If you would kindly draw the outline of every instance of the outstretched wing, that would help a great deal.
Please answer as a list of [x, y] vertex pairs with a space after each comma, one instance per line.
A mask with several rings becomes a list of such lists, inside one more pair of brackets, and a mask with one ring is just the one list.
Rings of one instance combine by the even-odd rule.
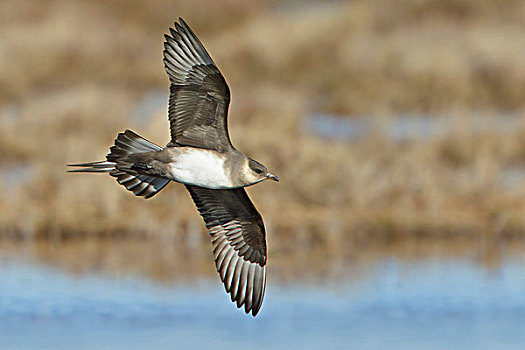
[[180, 23], [174, 22], [174, 28], [170, 28], [170, 35], [165, 35], [164, 52], [164, 66], [170, 80], [169, 116], [171, 135], [171, 145], [191, 146], [224, 152], [232, 148], [227, 129], [227, 115], [230, 99], [230, 91], [224, 78], [200, 41], [183, 19], [179, 18]]
[[196, 186], [185, 185], [189, 192], [202, 217], [211, 236], [214, 257], [216, 266], [227, 292], [230, 293], [232, 302], [236, 302], [238, 308], [244, 306], [245, 313], [251, 313], [254, 317], [261, 307], [265, 291], [266, 277], [266, 245], [264, 224], [261, 217], [245, 192], [244, 188], [220, 190], [209, 189]]

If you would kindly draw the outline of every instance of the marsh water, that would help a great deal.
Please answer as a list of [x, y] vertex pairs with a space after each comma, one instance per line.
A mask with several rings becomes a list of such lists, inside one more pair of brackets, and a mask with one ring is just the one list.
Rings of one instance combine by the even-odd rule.
[[14, 255], [4, 255], [0, 262], [0, 349], [197, 349], [213, 345], [214, 349], [244, 348], [249, 349], [317, 349], [321, 347], [348, 349], [517, 349], [525, 347], [525, 258], [519, 253], [501, 257], [495, 266], [487, 266], [468, 258], [434, 257], [409, 260], [387, 257], [366, 264], [366, 269], [342, 274], [343, 278], [291, 279], [283, 280], [275, 277], [270, 267], [266, 298], [259, 316], [255, 319], [236, 309], [230, 302], [216, 276], [206, 274], [190, 280], [174, 278], [160, 282], [140, 274], [91, 271], [74, 272], [55, 264], [48, 264]]

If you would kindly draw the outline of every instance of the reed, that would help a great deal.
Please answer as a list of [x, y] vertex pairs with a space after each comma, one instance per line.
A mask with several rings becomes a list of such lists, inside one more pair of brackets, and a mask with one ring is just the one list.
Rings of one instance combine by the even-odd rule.
[[[160, 145], [169, 141], [165, 106], [135, 117], [138, 103], [151, 91], [167, 91], [168, 84], [161, 63], [162, 35], [177, 15], [183, 15], [202, 38], [233, 90], [229, 127], [234, 144], [265, 164], [283, 180], [279, 185], [265, 183], [249, 189], [268, 226], [272, 247], [283, 254], [298, 245], [317, 246], [330, 251], [360, 237], [376, 237], [386, 241], [406, 238], [463, 236], [478, 239], [488, 234], [500, 237], [524, 237], [525, 184], [520, 174], [524, 168], [525, 42], [521, 39], [525, 24], [524, 2], [487, 0], [399, 1], [394, 9], [387, 0], [339, 2], [305, 8], [297, 3], [223, 1], [214, 6], [214, 15], [206, 17], [192, 1], [167, 2], [127, 1], [54, 1], [45, 4], [38, 1], [4, 1], [0, 6], [0, 145], [0, 236], [25, 240], [57, 240], [126, 237], [143, 237], [208, 246], [200, 219], [183, 187], [174, 183], [148, 202], [134, 197], [107, 176], [66, 174], [65, 163], [102, 160], [117, 133], [128, 127]], [[330, 140], [304, 132], [303, 117], [316, 112], [334, 113], [346, 118], [365, 114], [377, 121], [371, 133], [358, 140]], [[447, 115], [455, 126], [449, 133], [424, 139], [392, 140], [383, 132], [394, 115], [407, 113]], [[514, 112], [518, 121], [511, 128], [475, 130], [473, 121], [482, 113], [495, 125], [502, 112]], [[510, 181], [507, 169], [515, 170]]]

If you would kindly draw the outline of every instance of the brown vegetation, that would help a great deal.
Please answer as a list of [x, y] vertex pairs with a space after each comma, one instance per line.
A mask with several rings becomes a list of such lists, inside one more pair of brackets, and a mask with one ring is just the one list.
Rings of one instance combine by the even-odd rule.
[[[230, 128], [234, 144], [265, 164], [282, 179], [278, 185], [266, 183], [248, 189], [268, 225], [270, 250], [277, 261], [300, 247], [328, 252], [349, 250], [349, 245], [375, 238], [384, 241], [470, 236], [475, 243], [487, 237], [525, 237], [525, 224], [525, 153], [523, 143], [525, 135], [525, 5], [519, 0], [447, 0], [397, 1], [395, 6], [388, 0], [308, 2], [224, 0], [197, 7], [194, 1], [7, 1], [0, 3], [0, 217], [1, 237], [28, 240], [60, 241], [75, 238], [146, 237], [156, 241], [208, 243], [196, 211], [182, 186], [172, 184], [151, 200], [136, 199], [107, 176], [66, 174], [65, 163], [102, 160], [117, 133], [128, 127], [160, 145], [168, 141], [166, 108], [153, 110], [138, 118], [132, 116], [150, 91], [167, 91], [168, 81], [161, 64], [162, 35], [177, 16], [183, 16], [198, 33], [228, 81], [232, 92]], [[366, 114], [375, 120], [373, 132], [358, 140], [329, 140], [304, 132], [303, 117], [319, 112], [337, 114], [344, 118]], [[450, 133], [424, 139], [391, 140], [383, 131], [393, 115], [404, 114], [445, 115], [454, 126]], [[502, 113], [513, 113], [517, 122], [502, 131], [494, 127]], [[482, 114], [490, 124], [480, 132], [470, 123]], [[509, 169], [518, 175], [508, 186]]]

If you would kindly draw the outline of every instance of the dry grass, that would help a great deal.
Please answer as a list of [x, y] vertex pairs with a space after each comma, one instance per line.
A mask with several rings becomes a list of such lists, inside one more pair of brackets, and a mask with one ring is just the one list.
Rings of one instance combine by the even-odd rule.
[[[506, 188], [503, 181], [508, 167], [524, 167], [525, 105], [525, 6], [522, 1], [472, 0], [398, 1], [394, 8], [388, 0], [315, 3], [227, 0], [203, 7], [191, 1], [62, 1], [3, 1], [0, 5], [0, 151], [0, 233], [5, 237], [59, 241], [74, 237], [108, 237], [135, 236], [208, 245], [199, 217], [183, 187], [173, 184], [149, 201], [138, 200], [106, 176], [65, 174], [67, 163], [103, 159], [117, 132], [129, 127], [160, 145], [168, 141], [166, 108], [150, 112], [152, 118], [142, 120], [131, 117], [145, 93], [154, 90], [166, 91], [168, 84], [161, 63], [162, 35], [177, 16], [184, 16], [201, 37], [229, 82], [232, 93], [230, 126], [234, 144], [268, 166], [283, 180], [279, 185], [265, 183], [248, 190], [266, 219], [273, 251], [284, 256], [299, 246], [317, 247], [328, 252], [346, 247], [343, 243], [370, 236], [389, 241], [405, 238], [465, 236], [479, 241], [483, 236], [524, 237], [525, 183]], [[376, 128], [368, 137], [354, 141], [326, 140], [304, 132], [302, 119], [315, 111], [377, 118]], [[448, 115], [456, 126], [448, 135], [422, 140], [392, 141], [382, 132], [392, 116], [403, 113]], [[477, 132], [466, 123], [483, 113], [495, 122], [501, 112], [513, 112], [519, 120], [511, 130]]]
[[[342, 247], [327, 249], [321, 245], [309, 245], [299, 243], [298, 247], [308, 248], [284, 253], [278, 247], [272, 246], [269, 252], [269, 280], [284, 283], [321, 283], [325, 286], [338, 281], [351, 279], [357, 281], [386, 260], [395, 260], [407, 263], [416, 262], [422, 259], [437, 260], [470, 260], [490, 271], [498, 271], [509, 258], [515, 261], [525, 261], [524, 242], [520, 240], [492, 242], [493, 237], [485, 237], [474, 245], [472, 239], [465, 237], [450, 237], [438, 240], [425, 238], [413, 239], [380, 240], [354, 237], [351, 241], [345, 241]], [[0, 241], [0, 264], [15, 260], [31, 263], [41, 263], [64, 269], [73, 274], [100, 273], [112, 276], [125, 275], [136, 275], [145, 276], [153, 280], [169, 282], [175, 280], [191, 283], [206, 278], [217, 279], [212, 261], [209, 246], [189, 242], [173, 244], [172, 240], [105, 238], [78, 238], [63, 241], [41, 240], [34, 242], [22, 242], [4, 239]]]

